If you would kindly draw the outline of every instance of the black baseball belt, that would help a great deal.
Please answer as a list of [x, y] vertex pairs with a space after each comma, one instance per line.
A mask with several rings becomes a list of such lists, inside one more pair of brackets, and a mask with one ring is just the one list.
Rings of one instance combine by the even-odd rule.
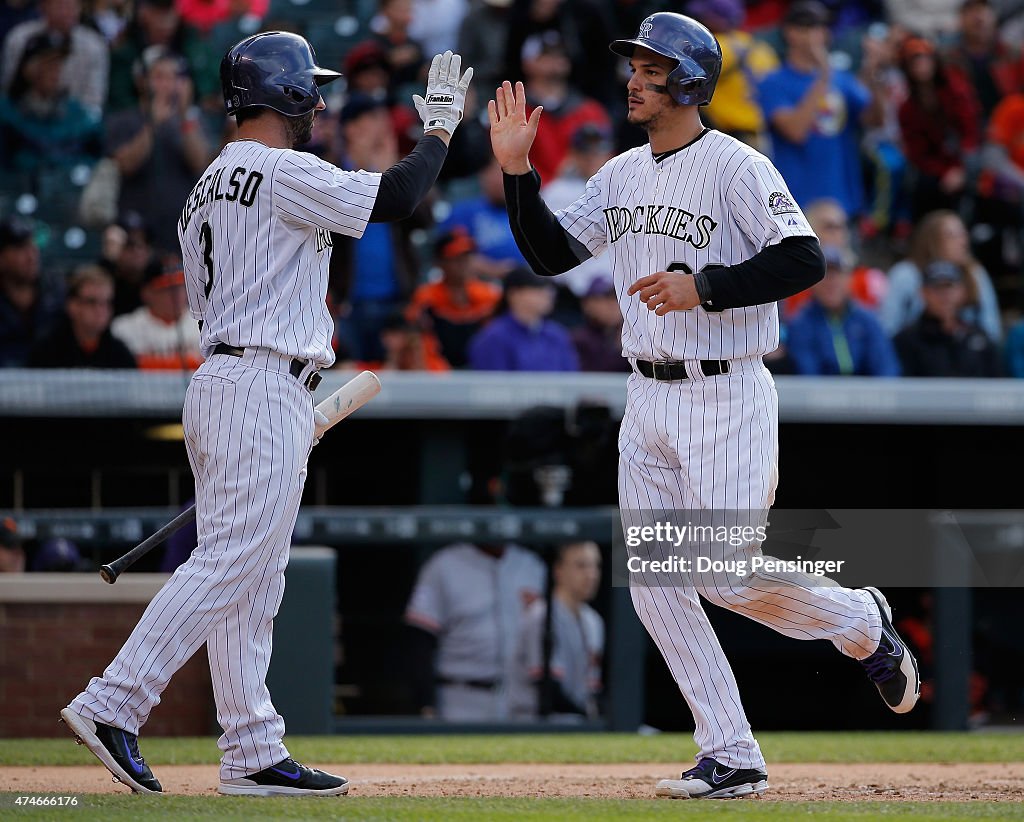
[[[651, 361], [636, 360], [635, 364], [637, 372], [646, 377], [658, 381], [674, 381], [689, 379], [685, 363], [680, 361]], [[716, 376], [730, 373], [731, 367], [729, 360], [700, 360], [697, 365], [702, 374], [707, 377]]]
[[499, 684], [498, 680], [475, 679], [457, 679], [441, 676], [436, 678], [437, 685], [452, 686], [461, 686], [475, 689], [486, 690], [494, 690]]
[[[228, 345], [224, 343], [218, 343], [214, 348], [212, 353], [231, 356], [240, 358], [244, 355], [245, 349]], [[289, 372], [294, 378], [298, 379], [309, 364], [308, 362], [299, 358], [294, 358], [290, 361]], [[315, 391], [322, 379], [320, 373], [314, 369], [301, 383], [311, 392]]]

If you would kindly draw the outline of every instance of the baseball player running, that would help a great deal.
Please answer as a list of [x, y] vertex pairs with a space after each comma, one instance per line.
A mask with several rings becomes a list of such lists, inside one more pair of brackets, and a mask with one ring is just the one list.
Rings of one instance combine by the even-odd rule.
[[[777, 480], [777, 394], [761, 356], [777, 348], [779, 329], [776, 301], [802, 290], [823, 277], [824, 265], [818, 241], [776, 169], [763, 155], [733, 138], [703, 126], [698, 107], [710, 102], [721, 67], [721, 48], [712, 34], [696, 21], [676, 13], [657, 13], [644, 20], [635, 39], [613, 41], [611, 51], [628, 59], [632, 75], [627, 85], [628, 121], [648, 131], [649, 143], [612, 158], [591, 178], [581, 199], [552, 215], [539, 198], [540, 179], [527, 158], [542, 113], [539, 107], [527, 119], [524, 88], [505, 82], [488, 105], [492, 148], [504, 171], [510, 223], [520, 248], [536, 272], [554, 276], [597, 254], [608, 252], [623, 316], [622, 347], [633, 368], [620, 434], [619, 499], [621, 511], [737, 509], [765, 512], [773, 503]], [[657, 784], [657, 795], [681, 798], [730, 797], [762, 793], [768, 786], [765, 762], [742, 708], [734, 676], [702, 607], [700, 596], [798, 639], [829, 639], [842, 653], [860, 661], [892, 711], [909, 712], [918, 698], [920, 681], [915, 659], [892, 627], [890, 607], [877, 589], [847, 590], [826, 579], [793, 574], [752, 575], [726, 586], [695, 575], [691, 586], [648, 586], [632, 581], [631, 594], [638, 615], [661, 652], [694, 717], [697, 766]], [[739, 549], [749, 558], [761, 549], [759, 541]]]
[[284, 743], [285, 723], [273, 706], [265, 681], [271, 655], [272, 623], [282, 598], [289, 548], [315, 433], [312, 393], [319, 381], [319, 370], [333, 364], [332, 321], [325, 304], [331, 231], [359, 238], [370, 221], [392, 221], [408, 216], [431, 187], [446, 156], [448, 142], [461, 118], [472, 68], [460, 76], [461, 58], [449, 52], [433, 58], [425, 97], [412, 98], [424, 122], [424, 137], [406, 158], [382, 174], [344, 171], [294, 148], [309, 140], [315, 115], [326, 108], [318, 88], [341, 75], [319, 67], [309, 42], [292, 33], [270, 32], [251, 36], [229, 49], [220, 66], [226, 111], [237, 118], [238, 135], [210, 165], [184, 205], [178, 225], [190, 310], [201, 324], [203, 363], [189, 383], [183, 413], [186, 446], [196, 485], [198, 546], [151, 602], [134, 631], [110, 665], [61, 711], [61, 717], [118, 780], [140, 793], [161, 792], [161, 786], [139, 752], [137, 735], [173, 674], [206, 642], [221, 735], [220, 793], [262, 795], [335, 795], [348, 793], [347, 779], [306, 767], [292, 759]]

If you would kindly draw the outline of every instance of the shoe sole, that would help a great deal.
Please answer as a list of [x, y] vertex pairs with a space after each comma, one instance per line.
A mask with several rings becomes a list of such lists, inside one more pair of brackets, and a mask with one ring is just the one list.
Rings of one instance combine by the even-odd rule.
[[709, 791], [704, 793], [692, 794], [682, 787], [676, 787], [670, 784], [671, 780], [667, 780], [658, 783], [655, 792], [656, 796], [677, 799], [731, 799], [762, 794], [770, 788], [768, 780], [763, 780], [753, 783], [746, 783], [718, 790]]
[[892, 626], [892, 611], [885, 598], [877, 588], [868, 586], [863, 589], [870, 592], [891, 627], [892, 633], [898, 637], [904, 648], [903, 658], [900, 665], [900, 671], [906, 677], [908, 684], [915, 683], [912, 691], [905, 692], [903, 698], [899, 704], [895, 706], [885, 703], [893, 712], [900, 714], [909, 713], [919, 700], [921, 680], [916, 660], [904, 641]]
[[154, 791], [143, 786], [132, 778], [113, 758], [109, 752], [95, 734], [95, 723], [77, 714], [68, 707], [60, 711], [61, 721], [67, 725], [74, 735], [78, 744], [83, 744], [93, 753], [115, 778], [137, 793], [158, 795], [163, 792]]
[[227, 795], [274, 796], [330, 796], [347, 795], [349, 788], [348, 782], [338, 787], [320, 790], [315, 790], [273, 785], [233, 785], [221, 783], [218, 787], [218, 792]]

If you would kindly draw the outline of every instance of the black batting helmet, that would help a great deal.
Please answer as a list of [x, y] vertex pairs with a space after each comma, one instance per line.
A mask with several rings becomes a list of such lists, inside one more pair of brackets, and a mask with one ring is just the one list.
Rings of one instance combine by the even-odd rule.
[[647, 17], [642, 23], [635, 39], [615, 40], [609, 47], [615, 53], [628, 58], [632, 57], [635, 49], [639, 46], [676, 61], [677, 65], [669, 74], [664, 91], [681, 105], [705, 105], [711, 101], [722, 66], [722, 53], [720, 45], [712, 33], [698, 21], [678, 13], [660, 12]]
[[318, 66], [313, 48], [307, 40], [297, 34], [275, 31], [255, 34], [239, 42], [226, 53], [221, 63], [220, 76], [227, 114], [232, 115], [243, 109], [253, 107], [266, 107], [287, 116], [301, 116], [313, 111], [321, 99], [318, 87], [337, 79], [342, 74]]

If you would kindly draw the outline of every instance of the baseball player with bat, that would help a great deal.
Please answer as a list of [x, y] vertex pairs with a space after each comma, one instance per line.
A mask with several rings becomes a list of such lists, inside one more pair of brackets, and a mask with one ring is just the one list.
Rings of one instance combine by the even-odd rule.
[[[608, 253], [624, 320], [621, 346], [632, 367], [619, 439], [619, 502], [624, 524], [631, 511], [768, 511], [774, 500], [777, 478], [778, 413], [775, 385], [761, 358], [779, 345], [777, 301], [807, 288], [825, 274], [819, 243], [780, 175], [767, 158], [746, 145], [702, 124], [698, 107], [710, 102], [722, 64], [721, 48], [711, 32], [690, 17], [662, 11], [644, 19], [636, 38], [612, 42], [611, 51], [629, 60], [628, 121], [646, 130], [649, 143], [612, 158], [589, 181], [581, 199], [554, 214], [544, 206], [528, 155], [543, 111], [538, 107], [527, 117], [524, 87], [505, 82], [488, 105], [493, 152], [502, 166], [511, 227], [521, 251], [538, 274], [557, 275], [600, 253]], [[697, 766], [657, 784], [656, 795], [680, 798], [716, 798], [759, 794], [769, 787], [765, 762], [742, 707], [734, 675], [701, 605], [701, 597], [799, 639], [828, 639], [844, 654], [860, 661], [887, 705], [898, 714], [912, 709], [921, 686], [916, 661], [893, 627], [887, 600], [874, 588], [848, 590], [827, 579], [784, 574], [753, 574], [725, 585], [709, 575], [693, 575], [692, 584], [662, 585], [631, 575], [631, 593], [636, 612], [662, 654], [694, 717]], [[760, 551], [760, 541], [737, 549], [748, 559]]]
[[238, 135], [209, 166], [184, 205], [178, 226], [191, 313], [200, 322], [204, 364], [194, 373], [186, 393], [183, 416], [186, 446], [196, 485], [197, 548], [156, 595], [113, 662], [61, 711], [61, 717], [117, 779], [139, 793], [161, 792], [161, 786], [139, 752], [137, 736], [171, 677], [204, 642], [207, 646], [221, 737], [220, 793], [260, 795], [338, 795], [348, 793], [348, 780], [296, 763], [284, 743], [285, 722], [273, 706], [265, 681], [271, 653], [272, 623], [281, 601], [288, 551], [306, 475], [307, 456], [329, 418], [318, 419], [311, 398], [321, 370], [333, 364], [332, 319], [325, 305], [331, 231], [359, 238], [369, 222], [393, 221], [408, 216], [430, 189], [444, 161], [450, 137], [461, 119], [472, 69], [461, 72], [461, 58], [449, 52], [433, 58], [425, 96], [412, 98], [424, 122], [424, 137], [407, 157], [383, 173], [344, 171], [296, 148], [310, 139], [314, 118], [325, 106], [318, 87], [341, 76], [318, 66], [311, 45], [299, 35], [266, 31], [233, 45], [221, 63], [221, 81], [227, 112], [237, 118]]
[[[378, 377], [372, 371], [363, 371], [314, 407], [314, 417], [316, 421], [313, 446], [318, 444], [324, 433], [340, 421], [356, 411], [381, 391], [381, 385]], [[196, 505], [192, 504], [153, 534], [124, 555], [100, 568], [101, 578], [109, 584], [114, 584], [121, 573], [194, 519], [196, 515]]]

